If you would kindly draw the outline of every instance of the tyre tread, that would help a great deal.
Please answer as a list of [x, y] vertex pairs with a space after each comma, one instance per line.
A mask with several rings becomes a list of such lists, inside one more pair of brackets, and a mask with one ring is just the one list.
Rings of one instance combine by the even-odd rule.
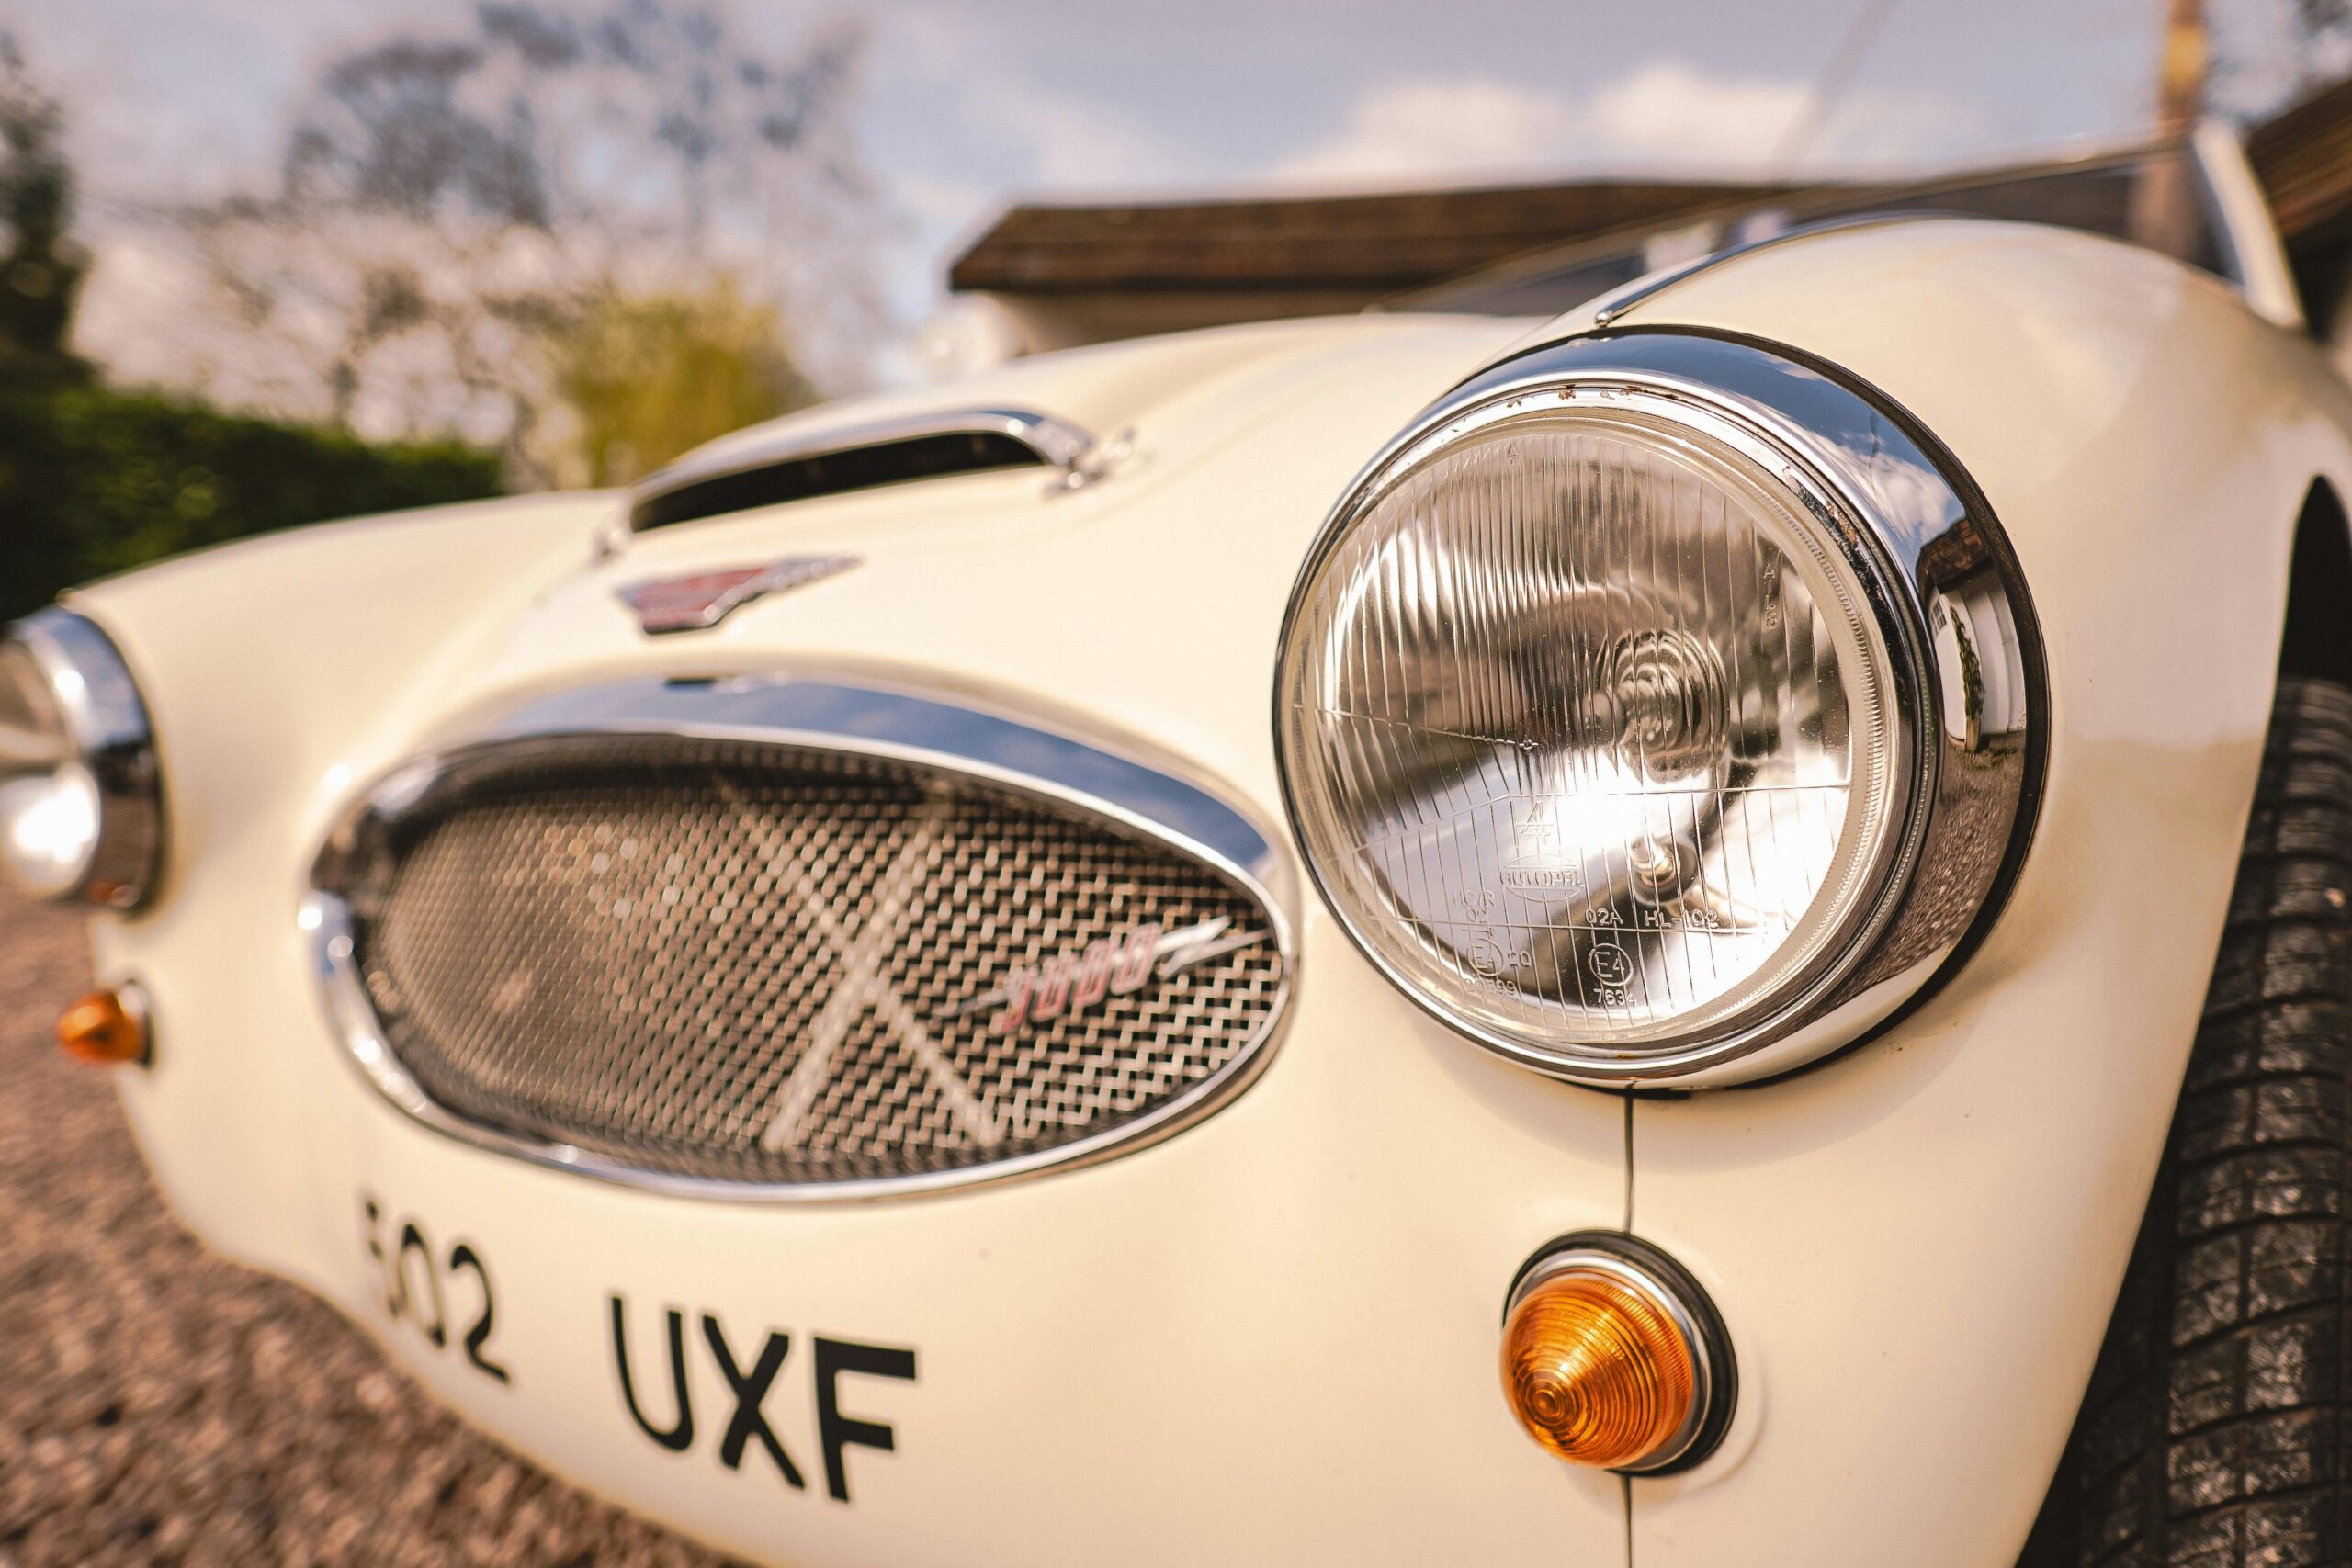
[[2067, 1452], [2022, 1565], [2056, 1568], [2348, 1568], [2352, 1551], [2345, 1517], [2347, 1427], [2352, 1427], [2352, 1305], [2347, 1303], [2346, 1189], [2352, 1175], [2352, 693], [2325, 682], [2282, 680], [2221, 947], [2155, 1188]]

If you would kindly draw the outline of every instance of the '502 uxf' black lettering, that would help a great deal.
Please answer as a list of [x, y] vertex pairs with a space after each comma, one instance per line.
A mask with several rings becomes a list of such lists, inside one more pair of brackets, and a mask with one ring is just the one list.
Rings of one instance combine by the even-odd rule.
[[[731, 1410], [723, 1424], [699, 1428], [716, 1434], [715, 1455], [721, 1467], [739, 1472], [756, 1445], [786, 1484], [798, 1492], [808, 1484], [768, 1418], [765, 1403], [791, 1355], [792, 1339], [786, 1332], [769, 1329], [753, 1351], [749, 1337], [730, 1339], [717, 1314], [663, 1309], [661, 1360], [666, 1361], [667, 1399], [651, 1392], [662, 1373], [646, 1374], [654, 1362], [640, 1359], [633, 1374], [627, 1302], [618, 1292], [608, 1297], [612, 1346], [622, 1401], [637, 1428], [659, 1447], [680, 1454], [694, 1450], [698, 1430], [688, 1369], [690, 1358], [707, 1360], [726, 1390]], [[810, 1342], [816, 1421], [828, 1495], [844, 1504], [851, 1501], [845, 1458], [851, 1446], [895, 1451], [895, 1430], [890, 1425], [842, 1413], [841, 1380], [849, 1374], [915, 1381], [916, 1351], [817, 1336]]]
[[[443, 1252], [430, 1240], [419, 1217], [404, 1217], [395, 1229], [374, 1196], [361, 1194], [364, 1244], [374, 1269], [383, 1282], [381, 1303], [390, 1320], [412, 1325], [436, 1351], [446, 1349], [456, 1337], [468, 1365], [501, 1385], [513, 1382], [509, 1368], [492, 1355], [489, 1343], [496, 1325], [496, 1301], [487, 1263], [475, 1245], [460, 1239]], [[467, 1291], [471, 1290], [471, 1312], [464, 1311]]]

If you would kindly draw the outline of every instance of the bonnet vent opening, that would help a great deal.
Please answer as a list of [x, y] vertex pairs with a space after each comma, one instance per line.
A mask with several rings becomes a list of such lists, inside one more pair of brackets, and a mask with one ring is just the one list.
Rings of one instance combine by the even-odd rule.
[[1023, 411], [982, 410], [878, 424], [863, 430], [831, 431], [815, 441], [790, 434], [748, 449], [739, 448], [715, 463], [689, 458], [650, 477], [638, 489], [630, 512], [631, 527], [639, 531], [762, 507], [898, 483], [1012, 468], [1070, 466], [1093, 445], [1087, 433], [1050, 416]]

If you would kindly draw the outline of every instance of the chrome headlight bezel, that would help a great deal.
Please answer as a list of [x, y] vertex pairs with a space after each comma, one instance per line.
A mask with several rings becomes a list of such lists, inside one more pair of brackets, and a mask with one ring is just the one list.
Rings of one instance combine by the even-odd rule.
[[78, 862], [55, 887], [25, 889], [58, 902], [77, 900], [119, 910], [135, 909], [150, 897], [161, 862], [164, 818], [161, 773], [148, 710], [127, 663], [107, 635], [87, 616], [52, 606], [7, 626], [0, 646], [22, 653], [51, 710], [58, 744], [58, 767], [82, 770], [95, 800], [95, 820]]
[[[1275, 745], [1289, 821], [1313, 878], [1356, 946], [1417, 1004], [1485, 1047], [1548, 1075], [1601, 1086], [1737, 1083], [1776, 1075], [1853, 1042], [1933, 991], [1974, 948], [1998, 910], [2031, 836], [2048, 738], [2042, 644], [2014, 552], [1975, 485], [1924, 428], [1876, 390], [1781, 347], [1679, 330], [1600, 333], [1539, 348], [1489, 368], [1439, 401], [1374, 458], [1328, 518], [1302, 568], [1283, 623], [1274, 685]], [[1301, 770], [1317, 766], [1292, 718], [1302, 681], [1302, 624], [1338, 548], [1386, 495], [1467, 436], [1565, 409], [1666, 423], [1728, 448], [1779, 487], [1837, 547], [1863, 595], [1889, 662], [1905, 776], [1871, 894], [1812, 965], [1780, 981], [1769, 998], [1706, 1033], [1630, 1048], [1505, 1032], [1476, 1017], [1477, 1009], [1403, 971], [1318, 854], [1306, 815]], [[1990, 617], [2003, 629], [1996, 647], [1967, 631]]]

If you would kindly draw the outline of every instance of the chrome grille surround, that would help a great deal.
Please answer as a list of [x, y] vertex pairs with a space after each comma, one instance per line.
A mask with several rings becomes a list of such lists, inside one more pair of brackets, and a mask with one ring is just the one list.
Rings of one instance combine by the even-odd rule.
[[787, 1201], [875, 1198], [1023, 1175], [1144, 1146], [1222, 1106], [1262, 1068], [1282, 1026], [1294, 964], [1286, 872], [1267, 834], [1225, 800], [1161, 762], [1077, 737], [1071, 727], [860, 681], [793, 675], [615, 682], [529, 700], [385, 776], [345, 816], [319, 856], [303, 915], [335, 1033], [376, 1089], [417, 1121], [481, 1147], [606, 1179], [707, 1196]]

